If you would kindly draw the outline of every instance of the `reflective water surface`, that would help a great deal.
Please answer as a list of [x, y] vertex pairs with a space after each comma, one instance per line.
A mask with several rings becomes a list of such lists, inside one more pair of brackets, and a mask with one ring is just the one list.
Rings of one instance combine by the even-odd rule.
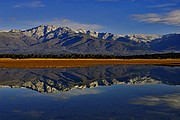
[[40, 120], [38, 119], [48, 120], [113, 120], [180, 120], [180, 67], [161, 66], [141, 65], [118, 65], [114, 66], [100, 66], [84, 68], [68, 68], [54, 69], [50, 68], [46, 69], [18, 69], [0, 68], [0, 120]]

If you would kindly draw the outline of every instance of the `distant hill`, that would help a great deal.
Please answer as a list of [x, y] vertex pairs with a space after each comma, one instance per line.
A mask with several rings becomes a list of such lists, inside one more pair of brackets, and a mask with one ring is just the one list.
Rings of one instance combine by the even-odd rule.
[[180, 52], [180, 34], [158, 35], [153, 35], [155, 34], [150, 35], [138, 34], [129, 34], [125, 35], [108, 33], [100, 33], [93, 31], [80, 30], [76, 30], [66, 27], [62, 27], [47, 25], [43, 25], [27, 30], [16, 30], [6, 31], [0, 30], [0, 54], [102, 54], [125, 55], [137, 55], [144, 54], [161, 53], [176, 52]]

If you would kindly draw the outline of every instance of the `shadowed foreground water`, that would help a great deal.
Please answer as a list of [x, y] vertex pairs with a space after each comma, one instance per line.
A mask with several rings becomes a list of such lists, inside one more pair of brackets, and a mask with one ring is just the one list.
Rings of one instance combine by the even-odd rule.
[[93, 120], [153, 120], [179, 120], [180, 118], [180, 67], [157, 66], [145, 65], [147, 66], [139, 65], [119, 65], [115, 66], [101, 66], [85, 68], [81, 68], [41, 69], [16, 69], [0, 68], [0, 86], [1, 84], [0, 93], [0, 120], [37, 120], [41, 119], [46, 120]]

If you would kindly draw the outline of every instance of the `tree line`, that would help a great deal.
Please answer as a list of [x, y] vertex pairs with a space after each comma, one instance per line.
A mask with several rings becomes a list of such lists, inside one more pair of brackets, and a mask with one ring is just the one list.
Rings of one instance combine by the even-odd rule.
[[0, 54], [0, 58], [6, 58], [19, 59], [36, 58], [51, 58], [68, 59], [176, 59], [180, 58], [180, 53], [166, 53], [164, 54], [152, 54], [138, 55], [126, 56], [114, 55], [98, 54], [61, 54], [57, 55], [51, 54], [43, 55], [45, 54]]

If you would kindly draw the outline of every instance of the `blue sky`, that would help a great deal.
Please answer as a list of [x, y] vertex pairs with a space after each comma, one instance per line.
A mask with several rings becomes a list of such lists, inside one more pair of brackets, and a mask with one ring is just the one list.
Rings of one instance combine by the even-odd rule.
[[133, 33], [140, 34], [140, 33], [147, 34], [164, 34], [171, 33], [180, 32], [180, 0], [0, 0], [0, 29], [26, 29], [34, 27], [43, 24], [49, 24], [61, 26], [67, 26], [76, 29], [80, 29], [93, 30], [101, 32], [109, 32], [123, 34]]

